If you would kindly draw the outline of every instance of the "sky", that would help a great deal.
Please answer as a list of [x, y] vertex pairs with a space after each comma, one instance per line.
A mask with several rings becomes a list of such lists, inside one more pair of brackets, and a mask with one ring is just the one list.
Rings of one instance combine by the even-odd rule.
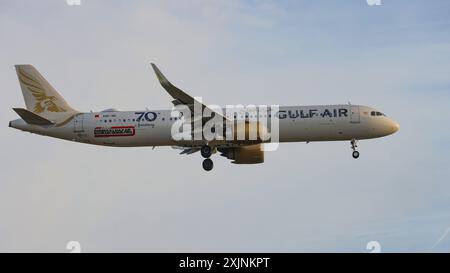
[[[332, 1], [328, 0], [304, 1], [224, 0], [154, 1], [82, 0], [79, 6], [68, 5], [65, 0], [0, 0], [0, 87], [2, 94], [0, 108], [0, 252], [67, 252], [66, 243], [78, 240], [83, 252], [370, 252], [365, 248], [370, 241], [378, 241], [382, 252], [450, 252], [450, 169], [448, 158], [450, 147], [450, 1], [383, 0], [379, 6], [369, 6], [365, 0]], [[207, 174], [201, 167], [201, 155], [185, 156], [169, 147], [151, 148], [116, 148], [92, 146], [39, 136], [8, 128], [8, 121], [18, 118], [11, 108], [25, 106], [14, 68], [15, 64], [33, 64], [73, 107], [82, 111], [97, 111], [114, 107], [124, 110], [172, 108], [171, 99], [159, 85], [149, 64], [154, 61], [174, 84], [209, 104], [265, 104], [296, 105], [352, 103], [373, 106], [399, 122], [401, 130], [393, 136], [359, 142], [360, 159], [353, 160], [348, 142], [302, 143], [282, 144], [276, 152], [267, 152], [265, 164], [255, 165], [233, 165], [226, 158], [214, 156], [215, 169]]]

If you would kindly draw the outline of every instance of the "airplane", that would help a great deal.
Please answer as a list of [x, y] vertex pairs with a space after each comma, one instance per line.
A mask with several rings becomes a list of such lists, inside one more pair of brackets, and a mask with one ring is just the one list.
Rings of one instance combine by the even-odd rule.
[[[220, 111], [205, 104], [173, 85], [161, 72], [153, 62], [151, 65], [161, 85], [173, 98], [173, 106], [183, 106], [189, 110], [188, 114], [171, 110], [156, 110], [122, 111], [113, 108], [98, 112], [81, 112], [71, 107], [63, 98], [32, 65], [15, 65], [26, 108], [12, 108], [21, 118], [9, 122], [9, 127], [40, 135], [88, 144], [118, 147], [170, 146], [182, 150], [181, 154], [188, 155], [199, 152], [204, 159], [202, 164], [204, 171], [211, 171], [214, 165], [211, 156], [216, 153], [229, 159], [235, 164], [258, 164], [264, 162], [264, 145], [270, 143], [336, 141], [350, 141], [353, 158], [358, 159], [360, 154], [357, 150], [357, 141], [382, 137], [393, 134], [399, 130], [399, 123], [372, 107], [351, 104], [267, 107], [265, 113], [261, 107], [256, 107], [256, 115], [246, 110]], [[223, 122], [224, 126], [210, 126], [209, 130], [213, 133], [224, 133], [228, 137], [206, 138], [206, 134], [196, 131], [196, 138], [184, 138], [174, 137], [174, 125], [201, 123], [201, 129], [213, 119]], [[263, 138], [264, 133], [275, 127], [261, 123], [262, 117], [277, 122], [276, 138]], [[243, 130], [243, 138], [236, 137], [239, 128]], [[193, 135], [196, 128], [191, 128], [188, 134]], [[256, 129], [256, 138], [249, 137]], [[211, 115], [204, 114], [207, 109]]]

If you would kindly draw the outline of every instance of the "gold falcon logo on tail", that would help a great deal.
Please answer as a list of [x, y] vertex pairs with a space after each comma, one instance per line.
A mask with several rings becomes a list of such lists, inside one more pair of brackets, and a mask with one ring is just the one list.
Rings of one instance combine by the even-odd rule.
[[33, 112], [38, 113], [42, 113], [46, 111], [53, 112], [66, 112], [67, 110], [57, 104], [59, 102], [55, 96], [48, 96], [45, 91], [40, 82], [37, 81], [28, 75], [21, 69], [19, 69], [18, 72], [20, 82], [31, 92], [36, 101], [34, 107]]

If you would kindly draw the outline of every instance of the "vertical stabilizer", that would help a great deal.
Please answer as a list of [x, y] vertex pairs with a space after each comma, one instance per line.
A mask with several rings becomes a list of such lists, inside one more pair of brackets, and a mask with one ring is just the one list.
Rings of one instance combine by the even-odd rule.
[[32, 65], [17, 65], [15, 66], [19, 81], [21, 87], [27, 110], [31, 112], [54, 122], [57, 123], [64, 121], [78, 113], [78, 112], [68, 105], [68, 104], [64, 99], [47, 81]]

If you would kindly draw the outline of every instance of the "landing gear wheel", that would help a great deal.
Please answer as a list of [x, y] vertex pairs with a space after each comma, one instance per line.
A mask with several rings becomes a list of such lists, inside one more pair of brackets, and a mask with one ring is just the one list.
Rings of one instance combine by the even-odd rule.
[[210, 146], [209, 146], [206, 145], [201, 147], [201, 153], [202, 157], [207, 158], [211, 157], [212, 153], [212, 150]]
[[359, 154], [360, 155], [358, 151], [356, 151], [357, 145], [357, 141], [356, 139], [352, 139], [351, 142], [351, 148], [353, 151], [352, 155], [354, 159], [355, 159], [359, 158]]
[[202, 164], [204, 170], [206, 171], [210, 171], [212, 170], [214, 165], [212, 160], [208, 158], [204, 160]]

